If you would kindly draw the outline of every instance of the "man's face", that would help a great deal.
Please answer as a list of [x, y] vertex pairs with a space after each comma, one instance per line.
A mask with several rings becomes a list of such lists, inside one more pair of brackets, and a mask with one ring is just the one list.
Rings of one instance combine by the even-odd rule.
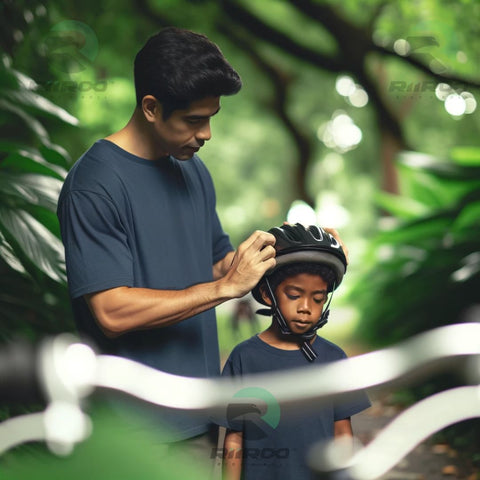
[[301, 273], [288, 278], [281, 282], [278, 286], [275, 293], [279, 308], [290, 330], [296, 334], [306, 333], [317, 323], [322, 313], [325, 302], [327, 298], [327, 284], [320, 276], [306, 273]]
[[187, 109], [174, 110], [167, 120], [163, 120], [161, 104], [157, 110], [154, 127], [160, 150], [165, 155], [169, 154], [180, 160], [188, 160], [203, 146], [205, 142], [211, 138], [210, 120], [220, 109], [220, 97], [209, 97], [192, 102]]

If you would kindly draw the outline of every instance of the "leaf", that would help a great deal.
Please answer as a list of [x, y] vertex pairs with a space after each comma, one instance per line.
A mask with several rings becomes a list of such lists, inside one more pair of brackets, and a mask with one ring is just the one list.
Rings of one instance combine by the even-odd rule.
[[450, 153], [450, 158], [458, 164], [466, 166], [480, 166], [480, 148], [472, 146], [466, 146], [462, 147], [456, 147], [452, 149]]
[[0, 257], [14, 270], [22, 274], [26, 273], [26, 271], [22, 264], [19, 260], [15, 254], [12, 247], [6, 240], [4, 236], [0, 230]]
[[405, 220], [417, 218], [417, 217], [428, 213], [429, 209], [423, 204], [410, 198], [402, 197], [390, 194], [386, 192], [378, 192], [375, 196], [376, 203], [382, 208], [397, 217]]
[[6, 97], [14, 101], [15, 105], [21, 105], [35, 110], [37, 114], [40, 113], [47, 114], [59, 119], [71, 125], [78, 125], [78, 119], [62, 108], [56, 105], [44, 97], [28, 90], [16, 91], [8, 90], [2, 92]]
[[7, 156], [1, 163], [1, 168], [11, 172], [13, 171], [20, 172], [27, 172], [33, 174], [38, 174], [49, 177], [54, 177], [63, 181], [66, 175], [66, 171], [62, 168], [55, 165], [50, 164], [41, 156], [37, 150], [33, 149], [23, 149]]
[[18, 174], [3, 172], [0, 176], [0, 205], [8, 203], [10, 206], [18, 205], [22, 206], [28, 203], [35, 205], [42, 206], [52, 211], [56, 211], [56, 207], [60, 191], [63, 183], [59, 179], [42, 175], [28, 174]]
[[397, 245], [402, 245], [404, 244], [422, 246], [426, 243], [431, 244], [438, 244], [443, 237], [449, 226], [451, 221], [446, 214], [439, 214], [429, 218], [402, 224], [398, 229], [381, 232], [378, 236], [375, 242], [379, 244], [390, 243]]
[[23, 74], [11, 68], [4, 60], [0, 62], [0, 90], [11, 89], [17, 89], [30, 87], [36, 85], [34, 81], [30, 78]]
[[480, 202], [475, 202], [477, 203], [468, 204], [463, 208], [453, 224], [453, 229], [466, 229], [471, 228], [475, 225], [478, 229], [480, 226]]
[[42, 143], [46, 144], [50, 144], [49, 136], [47, 131], [39, 121], [32, 116], [27, 113], [22, 109], [13, 104], [9, 101], [5, 99], [0, 99], [0, 108], [8, 112], [12, 113], [22, 120], [22, 121], [39, 139]]
[[471, 166], [467, 167], [462, 165], [458, 165], [451, 162], [441, 161], [432, 156], [415, 152], [403, 152], [398, 157], [398, 162], [402, 165], [409, 168], [429, 172], [429, 173], [441, 178], [460, 181], [466, 180], [470, 180], [473, 178], [480, 178], [480, 166]]
[[[64, 253], [63, 246], [60, 240], [56, 237], [44, 226], [29, 214], [21, 210], [11, 210], [0, 206], [0, 227], [3, 227], [3, 231], [8, 233], [7, 238], [12, 245], [13, 249], [19, 248], [22, 252], [16, 252], [19, 257], [23, 254], [40, 270], [49, 277], [58, 282], [65, 282], [66, 280], [64, 261]], [[17, 245], [13, 244], [12, 240], [13, 238]], [[28, 269], [28, 265], [23, 264], [25, 268]]]
[[66, 170], [68, 170], [70, 166], [70, 156], [66, 150], [62, 147], [58, 145], [53, 144], [49, 145], [43, 145], [40, 147], [40, 151], [44, 158], [50, 163], [61, 167]]

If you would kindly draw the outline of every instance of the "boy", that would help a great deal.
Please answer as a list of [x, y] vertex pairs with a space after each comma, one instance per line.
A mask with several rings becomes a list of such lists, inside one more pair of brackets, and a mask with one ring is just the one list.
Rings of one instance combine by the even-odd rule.
[[[305, 365], [325, 363], [345, 358], [345, 353], [339, 347], [317, 335], [316, 331], [327, 322], [332, 293], [340, 284], [346, 269], [346, 259], [340, 244], [320, 227], [297, 225], [284, 225], [268, 231], [276, 237], [276, 266], [268, 271], [253, 290], [252, 294], [257, 300], [271, 309], [258, 311], [272, 315], [272, 322], [268, 329], [236, 346], [225, 364], [223, 375], [238, 376], [276, 370], [295, 368]], [[298, 480], [310, 478], [305, 456], [313, 443], [344, 435], [352, 436], [350, 417], [370, 406], [368, 398], [362, 394], [351, 403], [332, 404], [313, 414], [306, 416], [280, 418], [278, 425], [259, 434], [258, 425], [253, 422], [244, 421], [239, 425], [229, 425], [224, 442], [226, 479], [230, 480], [242, 478], [249, 480], [256, 479], [269, 480], [293, 479]], [[261, 455], [267, 452], [282, 452], [281, 455]]]

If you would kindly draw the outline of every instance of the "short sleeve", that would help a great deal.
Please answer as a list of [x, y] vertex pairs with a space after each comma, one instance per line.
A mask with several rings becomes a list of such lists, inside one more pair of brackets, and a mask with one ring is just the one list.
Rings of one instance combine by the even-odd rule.
[[62, 198], [59, 204], [58, 212], [65, 251], [69, 288], [72, 298], [77, 298], [85, 294], [120, 286], [133, 286], [133, 278], [132, 257], [125, 230], [114, 204], [106, 197], [94, 192], [76, 190], [70, 192]]
[[229, 237], [223, 230], [219, 219], [216, 210], [213, 214], [212, 225], [212, 254], [213, 264], [217, 263], [224, 258], [226, 254], [233, 250]]

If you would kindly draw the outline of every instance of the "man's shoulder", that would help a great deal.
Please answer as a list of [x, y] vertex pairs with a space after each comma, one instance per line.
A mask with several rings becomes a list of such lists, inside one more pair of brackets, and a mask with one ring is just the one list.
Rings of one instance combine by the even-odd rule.
[[114, 144], [104, 139], [100, 139], [94, 143], [82, 154], [74, 165], [74, 168], [80, 165], [87, 164], [97, 164], [100, 166], [104, 164], [109, 162], [109, 160], [119, 155], [115, 148]]
[[95, 191], [97, 186], [102, 186], [101, 191], [105, 185], [108, 185], [115, 181], [118, 162], [115, 161], [118, 154], [108, 141], [99, 140], [84, 152], [71, 168], [67, 175], [63, 190], [66, 191], [83, 190], [88, 191]]

